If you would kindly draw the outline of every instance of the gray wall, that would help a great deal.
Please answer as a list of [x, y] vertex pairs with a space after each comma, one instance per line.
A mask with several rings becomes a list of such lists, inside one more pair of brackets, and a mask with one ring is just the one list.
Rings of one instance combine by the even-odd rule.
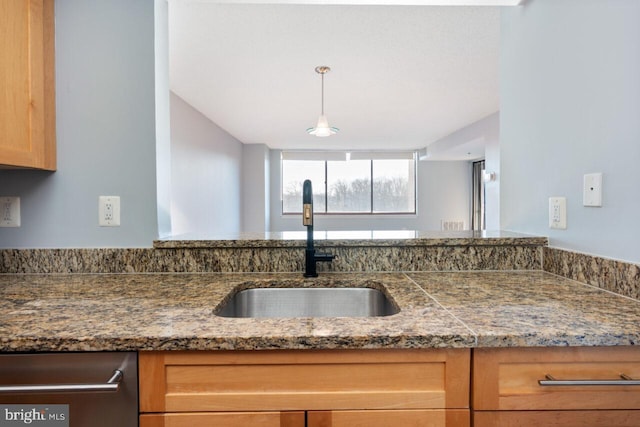
[[[501, 44], [501, 222], [504, 229], [550, 236], [552, 246], [640, 263], [640, 189], [640, 24], [640, 3], [636, 0], [534, 0], [519, 8], [505, 8], [502, 13]], [[603, 207], [597, 208], [582, 206], [583, 174], [603, 172]], [[551, 195], [567, 197], [567, 230], [549, 230], [548, 225], [548, 199]]]
[[240, 232], [241, 220], [242, 144], [172, 92], [171, 97], [171, 214], [173, 234], [196, 233], [201, 236]]
[[265, 144], [243, 144], [242, 187], [243, 206], [242, 211], [242, 231], [249, 232], [262, 232], [270, 230], [270, 150]]
[[168, 5], [167, 0], [155, 0], [155, 92], [156, 98], [155, 102], [156, 114], [156, 155], [157, 181], [157, 199], [158, 237], [165, 237], [172, 234], [170, 213], [171, 209], [171, 157], [170, 112], [169, 67], [168, 11]]
[[[23, 170], [0, 170], [0, 195], [21, 196], [22, 228], [0, 228], [0, 248], [81, 247], [147, 247], [157, 237], [154, 78], [154, 2], [142, 0], [114, 0], [108, 1], [56, 0], [56, 94], [58, 171], [54, 173]], [[98, 227], [98, 198], [101, 194], [121, 196], [121, 227]]]
[[[382, 216], [360, 215], [315, 216], [315, 230], [397, 230], [401, 229], [416, 230], [440, 230], [442, 220], [453, 220], [464, 221], [465, 227], [469, 227], [470, 213], [471, 165], [467, 161], [451, 162], [419, 161], [418, 166], [418, 203], [416, 215], [404, 215]], [[271, 231], [304, 230], [300, 215], [282, 215], [280, 163], [280, 150], [271, 150]]]
[[441, 139], [430, 144], [427, 149], [430, 154], [438, 157], [438, 152], [448, 155], [451, 151], [460, 151], [460, 149], [480, 142], [484, 147], [485, 171], [496, 173], [496, 180], [485, 183], [485, 206], [486, 230], [500, 230], [500, 138], [499, 134], [500, 128], [500, 113], [496, 112], [461, 129]]

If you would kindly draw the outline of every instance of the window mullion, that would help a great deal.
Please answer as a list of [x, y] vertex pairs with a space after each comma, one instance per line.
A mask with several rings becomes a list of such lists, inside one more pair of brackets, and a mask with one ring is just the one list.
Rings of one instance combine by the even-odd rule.
[[328, 161], [325, 161], [325, 176], [324, 180], [325, 196], [325, 213], [328, 213], [328, 165]]
[[373, 204], [374, 196], [373, 191], [374, 187], [373, 178], [373, 158], [369, 161], [371, 162], [370, 167], [370, 180], [371, 184], [370, 193], [370, 212], [372, 215], [374, 211], [373, 208]]

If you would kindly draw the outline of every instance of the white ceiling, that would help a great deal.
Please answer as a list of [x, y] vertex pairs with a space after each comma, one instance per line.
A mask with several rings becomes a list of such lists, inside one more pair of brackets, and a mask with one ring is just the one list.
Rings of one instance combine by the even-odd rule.
[[[499, 7], [364, 6], [267, 4], [227, 4], [178, 0], [170, 2], [169, 14], [171, 90], [243, 143], [263, 143], [278, 149], [419, 149], [498, 110], [499, 26]], [[314, 126], [320, 111], [320, 77], [313, 69], [318, 65], [329, 65], [333, 70], [325, 76], [325, 112], [331, 125], [340, 128], [339, 134], [327, 138], [318, 138], [307, 134], [305, 129]]]

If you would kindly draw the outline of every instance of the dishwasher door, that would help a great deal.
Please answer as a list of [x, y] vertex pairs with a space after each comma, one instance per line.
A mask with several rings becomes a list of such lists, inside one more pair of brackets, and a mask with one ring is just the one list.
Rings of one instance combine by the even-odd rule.
[[[89, 352], [80, 353], [4, 354], [0, 354], [0, 426], [12, 425], [90, 427], [138, 427], [138, 407], [137, 352]], [[50, 421], [39, 420], [40, 412], [52, 418]], [[46, 405], [63, 405], [54, 407], [55, 411], [47, 409]], [[67, 409], [64, 405], [68, 405], [68, 414], [63, 413]], [[34, 421], [25, 422], [30, 416]]]

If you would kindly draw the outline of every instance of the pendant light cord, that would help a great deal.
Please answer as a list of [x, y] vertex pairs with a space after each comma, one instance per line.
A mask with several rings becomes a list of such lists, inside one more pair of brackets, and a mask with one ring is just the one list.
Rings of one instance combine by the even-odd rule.
[[321, 115], [324, 115], [324, 73], [322, 73], [321, 76]]

